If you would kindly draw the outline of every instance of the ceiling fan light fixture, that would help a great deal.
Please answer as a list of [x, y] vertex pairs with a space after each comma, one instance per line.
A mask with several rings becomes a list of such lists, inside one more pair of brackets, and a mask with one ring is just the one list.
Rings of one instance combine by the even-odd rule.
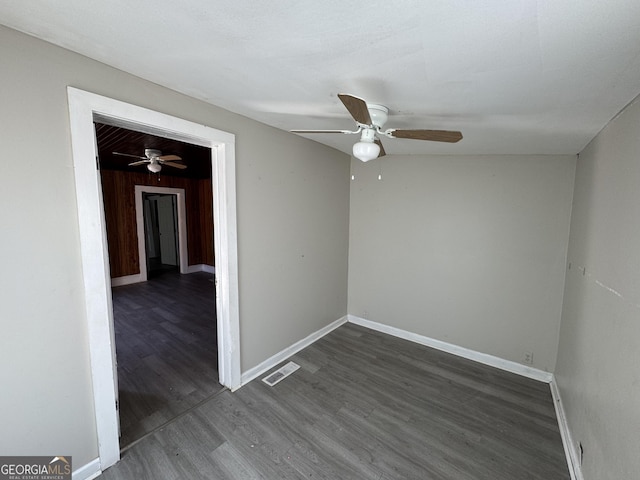
[[353, 144], [353, 156], [361, 161], [366, 162], [377, 158], [380, 152], [380, 147], [375, 143], [368, 141], [361, 141]]
[[160, 164], [154, 161], [151, 161], [147, 166], [148, 170], [153, 173], [158, 173], [160, 172], [162, 168]]
[[363, 129], [360, 141], [353, 145], [353, 156], [364, 162], [369, 161], [378, 157], [380, 153], [380, 146], [375, 141], [375, 130], [370, 128]]

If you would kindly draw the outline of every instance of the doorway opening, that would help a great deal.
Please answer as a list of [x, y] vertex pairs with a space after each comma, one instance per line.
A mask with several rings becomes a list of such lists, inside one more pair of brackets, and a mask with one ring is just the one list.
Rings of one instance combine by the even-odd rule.
[[213, 215], [216, 228], [213, 234], [216, 263], [216, 302], [219, 375], [220, 383], [235, 391], [241, 384], [238, 291], [236, 212], [235, 187], [235, 137], [231, 134], [200, 124], [77, 89], [68, 86], [69, 113], [76, 193], [89, 352], [99, 459], [97, 463], [98, 473], [117, 462], [120, 456], [118, 433], [117, 384], [113, 314], [111, 290], [109, 284], [110, 272], [101, 184], [96, 166], [97, 150], [95, 141], [94, 120], [208, 147], [211, 151]]
[[[213, 281], [214, 257], [211, 169], [211, 149], [102, 122], [94, 122], [109, 254], [117, 363], [117, 380], [119, 401], [120, 445], [125, 449], [223, 389], [218, 380], [215, 301], [215, 287]], [[138, 160], [142, 151], [168, 155], [173, 160], [170, 167], [161, 166], [159, 171], [150, 171], [145, 160]]]
[[157, 194], [143, 193], [143, 211], [145, 247], [146, 251], [145, 259], [148, 278], [156, 277], [165, 273], [174, 273], [179, 272], [179, 264], [178, 250], [179, 242], [178, 237], [177, 200], [174, 194]]
[[[139, 184], [133, 186], [135, 197], [135, 228], [137, 239], [137, 247], [133, 244], [128, 247], [129, 255], [134, 254], [137, 248], [138, 272], [132, 273], [128, 270], [120, 270], [119, 274], [113, 271], [115, 262], [109, 261], [112, 265], [112, 286], [117, 286], [147, 281], [149, 277], [149, 266], [156, 267], [156, 274], [163, 270], [176, 270], [183, 274], [201, 271], [214, 272], [213, 233], [214, 227], [211, 218], [210, 179], [201, 179], [196, 184], [192, 182], [186, 183], [185, 188], [180, 188]], [[199, 216], [199, 222], [195, 222], [193, 218], [187, 221], [186, 205], [188, 192], [193, 208], [190, 214]], [[188, 230], [199, 238], [188, 239]], [[115, 243], [114, 236], [108, 233], [108, 240]], [[192, 196], [197, 197], [197, 201], [192, 200]], [[118, 255], [122, 253], [115, 251], [113, 253]], [[199, 212], [203, 207], [206, 212]], [[139, 178], [138, 183], [144, 183]], [[145, 203], [145, 197], [149, 198]]]

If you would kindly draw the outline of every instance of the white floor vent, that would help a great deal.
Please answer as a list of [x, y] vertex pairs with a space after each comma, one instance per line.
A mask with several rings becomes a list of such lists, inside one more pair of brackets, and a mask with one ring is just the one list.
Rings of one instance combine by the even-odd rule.
[[262, 381], [270, 386], [274, 386], [288, 376], [301, 367], [293, 362], [289, 362], [274, 372], [263, 378]]

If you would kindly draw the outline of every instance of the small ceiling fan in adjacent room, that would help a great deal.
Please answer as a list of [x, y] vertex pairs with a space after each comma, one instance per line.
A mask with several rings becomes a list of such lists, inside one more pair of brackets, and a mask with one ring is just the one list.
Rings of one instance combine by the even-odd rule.
[[361, 134], [360, 141], [353, 145], [353, 156], [364, 162], [386, 155], [380, 139], [381, 136], [392, 138], [399, 138], [454, 143], [462, 139], [462, 134], [458, 131], [434, 130], [412, 130], [391, 128], [384, 130], [383, 128], [388, 118], [389, 108], [376, 104], [369, 104], [361, 98], [347, 94], [338, 94], [338, 96], [357, 124], [357, 129], [353, 131], [347, 130], [291, 130], [291, 132], [307, 134], [322, 133]]
[[124, 153], [112, 152], [115, 155], [126, 156], [139, 159], [139, 160], [128, 164], [128, 166], [136, 166], [146, 164], [149, 171], [153, 173], [159, 173], [164, 165], [165, 166], [181, 169], [186, 169], [188, 166], [178, 163], [174, 163], [177, 161], [182, 161], [182, 158], [176, 155], [162, 155], [162, 151], [155, 149], [144, 149], [145, 156], [141, 156]]

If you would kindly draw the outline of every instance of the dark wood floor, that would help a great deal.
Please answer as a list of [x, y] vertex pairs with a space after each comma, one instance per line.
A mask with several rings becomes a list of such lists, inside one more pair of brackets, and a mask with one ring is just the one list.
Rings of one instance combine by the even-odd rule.
[[149, 282], [113, 288], [113, 299], [119, 386], [121, 436], [121, 447], [125, 447], [154, 429], [188, 410], [213, 394], [221, 390], [222, 386], [218, 382], [215, 307], [215, 292], [211, 273], [195, 273], [183, 276], [173, 271], [155, 275]]
[[225, 391], [141, 441], [126, 452], [121, 461], [103, 474], [104, 479], [321, 479], [560, 480], [570, 479], [548, 385], [495, 369], [348, 323], [292, 357], [302, 367], [272, 388], [257, 379], [234, 393]]

